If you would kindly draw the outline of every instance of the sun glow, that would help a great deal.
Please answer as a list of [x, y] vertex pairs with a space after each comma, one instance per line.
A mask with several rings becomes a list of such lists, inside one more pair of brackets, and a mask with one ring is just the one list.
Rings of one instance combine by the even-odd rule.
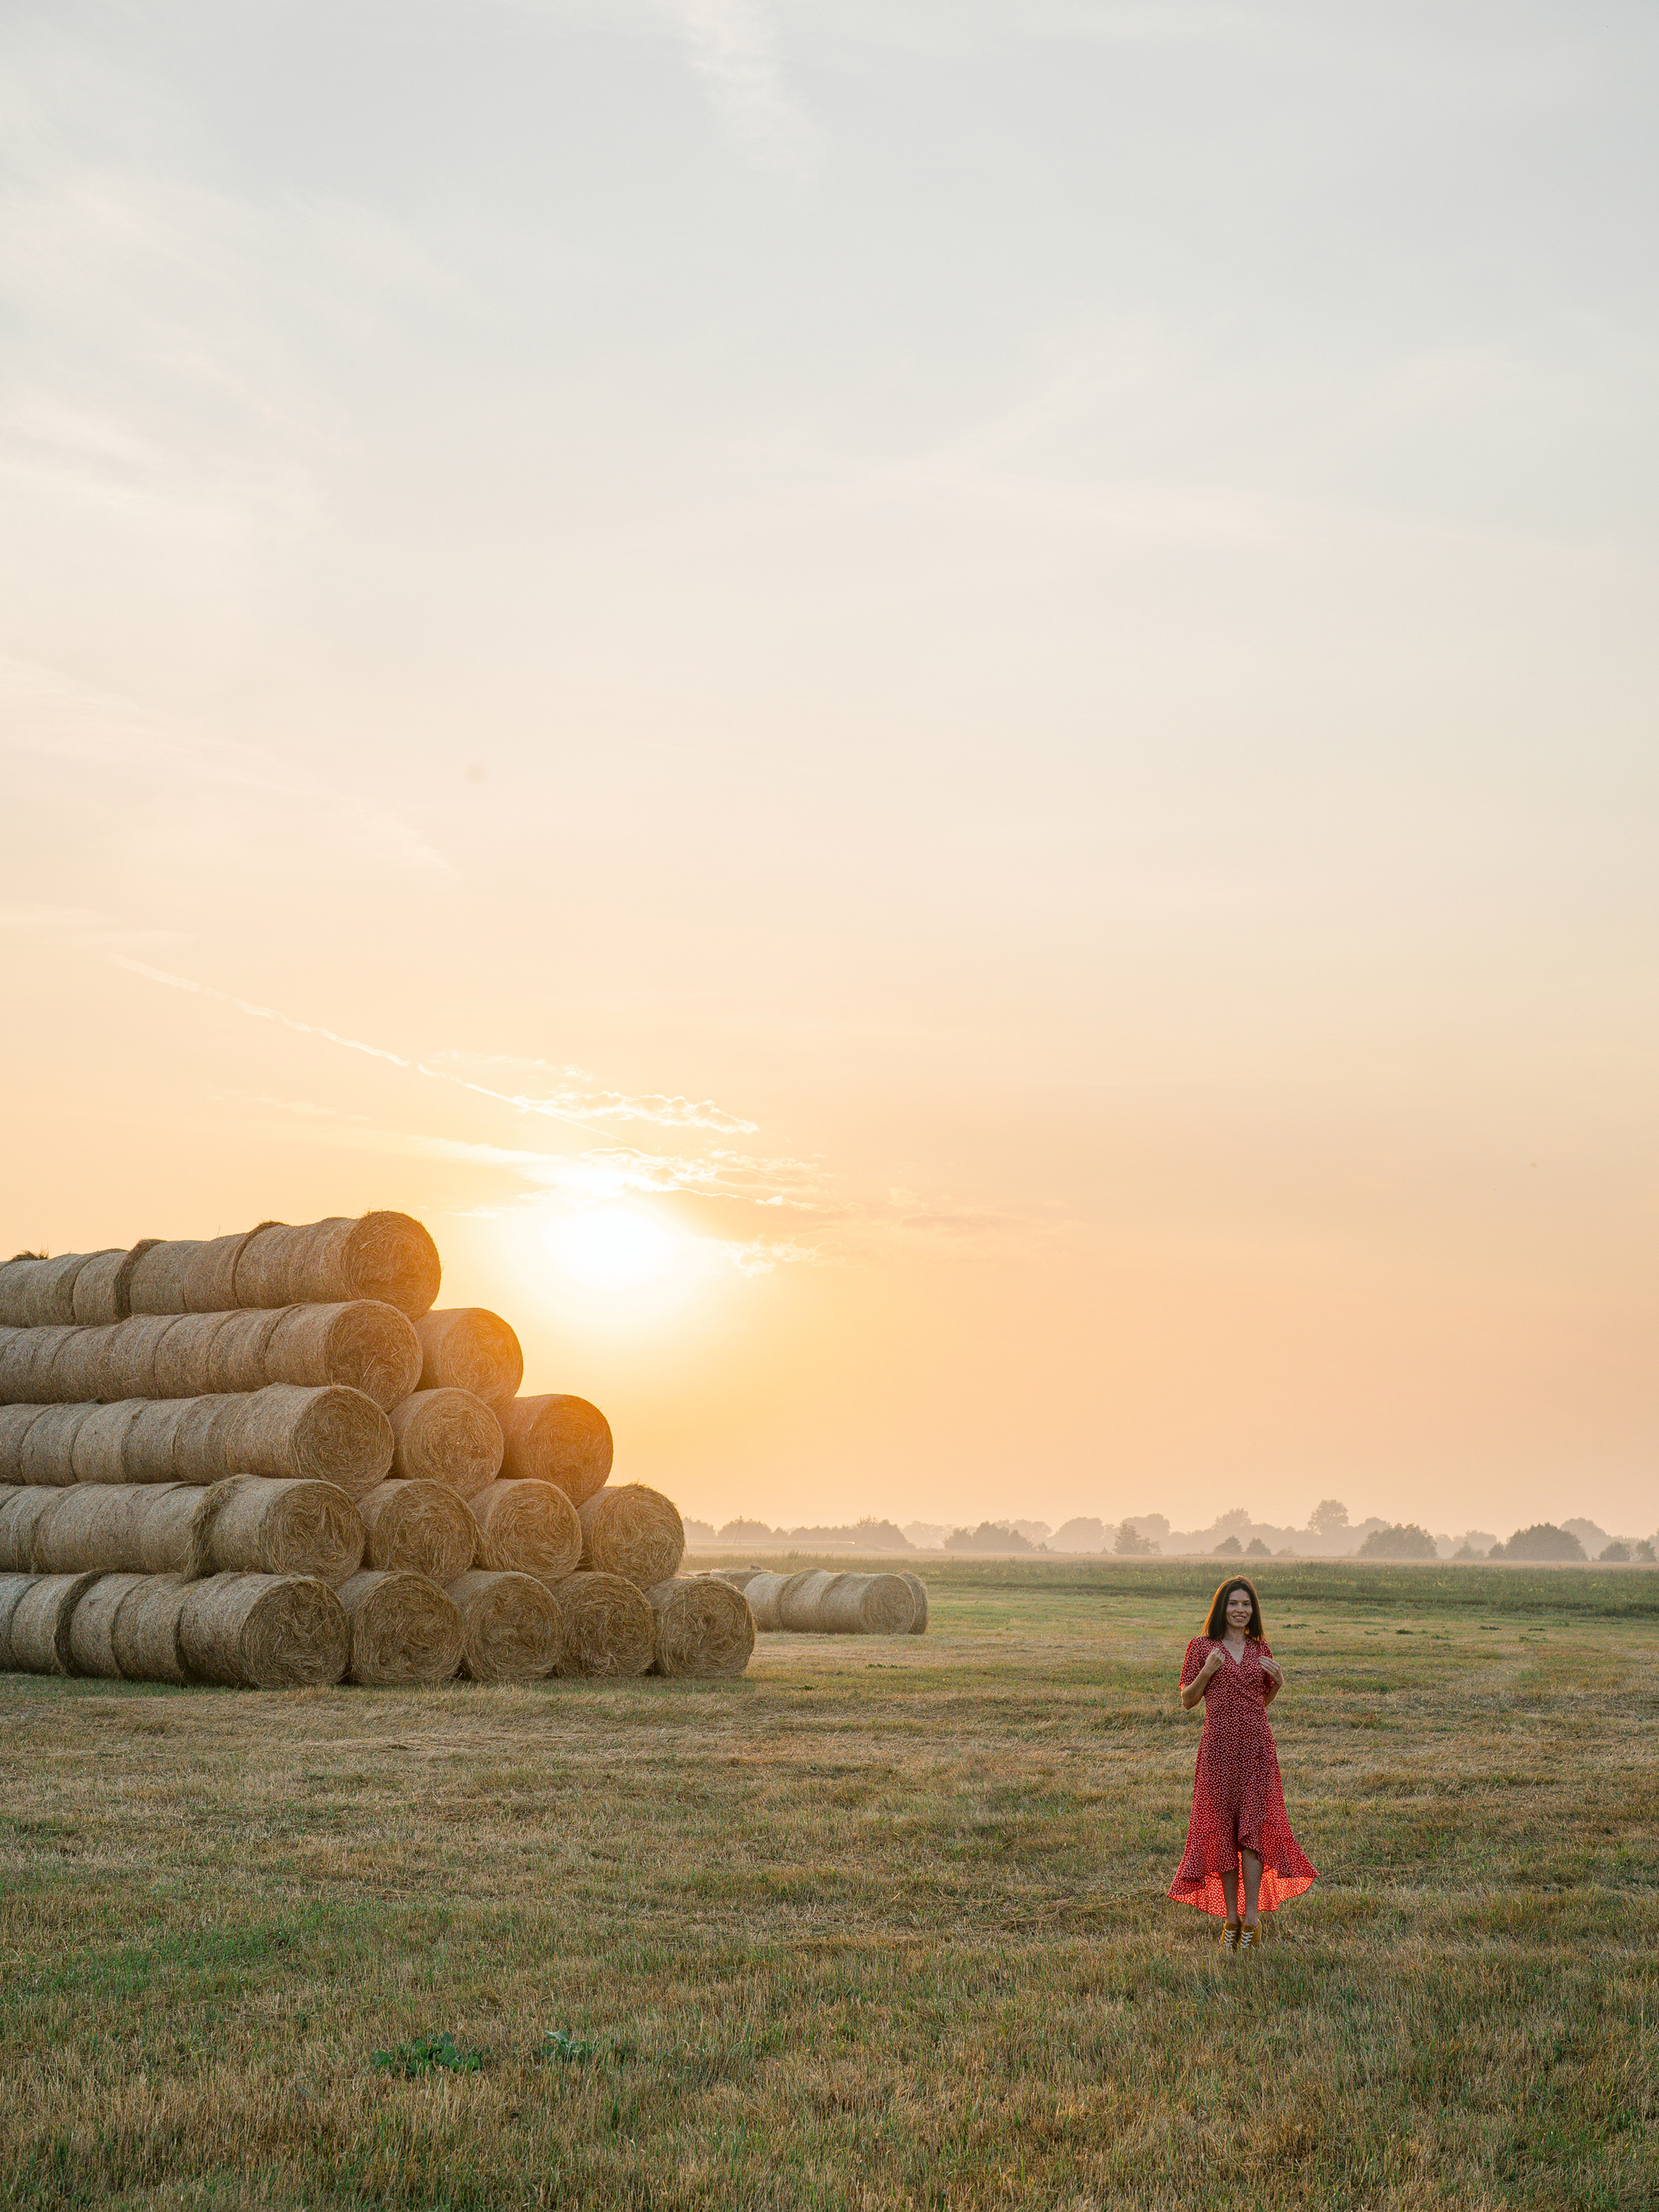
[[633, 1289], [659, 1280], [677, 1267], [685, 1254], [685, 1239], [675, 1231], [636, 1206], [606, 1203], [554, 1221], [546, 1232], [549, 1254], [561, 1273], [580, 1284], [605, 1289]]

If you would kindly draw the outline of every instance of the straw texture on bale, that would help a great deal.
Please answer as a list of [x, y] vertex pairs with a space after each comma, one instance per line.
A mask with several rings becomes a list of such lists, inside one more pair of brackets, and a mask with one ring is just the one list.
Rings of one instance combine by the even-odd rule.
[[[88, 1486], [19, 1495], [44, 1497], [47, 1502], [32, 1527], [32, 1564], [38, 1573], [63, 1573], [80, 1571], [103, 1573], [141, 1570], [146, 1563], [138, 1558], [136, 1521], [138, 1510], [155, 1499], [173, 1494], [132, 1486]], [[185, 1493], [192, 1506], [199, 1493]]]
[[37, 1419], [28, 1427], [19, 1450], [19, 1469], [21, 1480], [28, 1485], [64, 1486], [74, 1482], [74, 1452], [80, 1429], [94, 1409], [86, 1406], [51, 1405], [42, 1408]]
[[114, 1653], [113, 1628], [118, 1608], [126, 1597], [147, 1581], [147, 1576], [134, 1572], [102, 1573], [75, 1606], [70, 1620], [70, 1671], [78, 1676], [117, 1678], [122, 1673]]
[[13, 1485], [22, 1482], [21, 1450], [28, 1430], [43, 1408], [34, 1405], [9, 1405], [0, 1407], [0, 1484]]
[[128, 1435], [147, 1401], [126, 1398], [112, 1403], [91, 1405], [76, 1426], [69, 1455], [69, 1469], [75, 1481], [95, 1484], [116, 1484], [127, 1480], [126, 1448]]
[[72, 1326], [0, 1331], [0, 1392], [9, 1402], [65, 1402], [252, 1392], [270, 1384], [340, 1385], [361, 1390], [385, 1410], [414, 1391], [421, 1370], [422, 1349], [408, 1317], [385, 1302], [359, 1302], [210, 1313], [139, 1315], [105, 1326]]
[[355, 1498], [363, 1496], [388, 1474], [393, 1456], [393, 1435], [387, 1415], [365, 1395], [344, 1386], [275, 1385], [233, 1402], [240, 1407], [225, 1446], [231, 1463], [227, 1471], [281, 1476], [304, 1476], [334, 1483]]
[[38, 1572], [34, 1541], [35, 1532], [48, 1507], [68, 1493], [55, 1488], [25, 1487], [13, 1490], [0, 1500], [0, 1572], [29, 1574]]
[[247, 1306], [274, 1306], [371, 1299], [385, 1301], [411, 1317], [427, 1312], [435, 1300], [442, 1272], [438, 1253], [428, 1231], [412, 1218], [397, 1212], [375, 1212], [356, 1219], [335, 1218], [298, 1227], [269, 1224], [250, 1235], [236, 1262], [234, 1304]]
[[672, 1502], [661, 1493], [643, 1485], [631, 1484], [599, 1490], [578, 1508], [583, 1540], [580, 1565], [584, 1569], [619, 1575], [646, 1590], [676, 1576], [684, 1557], [685, 1540], [681, 1516]]
[[71, 1318], [81, 1326], [112, 1323], [125, 1316], [130, 1310], [126, 1299], [126, 1284], [133, 1262], [131, 1253], [118, 1249], [90, 1254], [75, 1277], [71, 1299]]
[[454, 1386], [420, 1389], [388, 1410], [394, 1437], [393, 1474], [400, 1477], [442, 1482], [460, 1497], [468, 1498], [494, 1481], [501, 1469], [505, 1445], [500, 1425], [488, 1404], [468, 1389]]
[[53, 1376], [56, 1361], [65, 1343], [82, 1333], [72, 1325], [15, 1326], [0, 1329], [0, 1402], [46, 1404], [56, 1401], [60, 1394]]
[[495, 1482], [466, 1502], [477, 1530], [475, 1562], [480, 1568], [529, 1573], [549, 1585], [562, 1583], [579, 1565], [582, 1550], [582, 1531], [577, 1511], [562, 1491], [547, 1483], [512, 1479]]
[[35, 1577], [21, 1572], [0, 1572], [0, 1669], [10, 1668], [9, 1628], [13, 1613]]
[[15, 1328], [71, 1323], [76, 1319], [74, 1306], [74, 1287], [77, 1277], [94, 1255], [72, 1253], [52, 1257], [17, 1258], [0, 1265], [0, 1324]]
[[349, 1623], [350, 1647], [347, 1678], [358, 1684], [389, 1686], [447, 1681], [459, 1670], [465, 1635], [460, 1611], [448, 1594], [419, 1572], [395, 1570], [359, 1571], [341, 1587], [338, 1595]]
[[521, 1386], [524, 1365], [522, 1349], [515, 1333], [503, 1318], [483, 1308], [434, 1310], [414, 1321], [423, 1358], [418, 1386], [422, 1391], [447, 1387], [467, 1390], [490, 1405], [514, 1396]]
[[842, 1634], [908, 1634], [915, 1618], [915, 1599], [901, 1575], [813, 1571], [799, 1577], [781, 1600], [779, 1610], [783, 1628], [798, 1632]]
[[781, 1608], [785, 1595], [807, 1577], [805, 1572], [783, 1573], [765, 1571], [751, 1573], [743, 1591], [759, 1631], [775, 1633], [784, 1627]]
[[563, 1646], [563, 1609], [544, 1583], [530, 1575], [514, 1571], [476, 1570], [465, 1574], [448, 1585], [447, 1593], [459, 1609], [463, 1625], [462, 1673], [476, 1680], [524, 1680], [544, 1679], [556, 1669]]
[[553, 1394], [511, 1399], [496, 1407], [505, 1441], [503, 1472], [508, 1478], [537, 1480], [554, 1483], [578, 1506], [605, 1483], [613, 1461], [614, 1447], [610, 1425], [599, 1408], [581, 1397]]
[[913, 1601], [914, 1613], [909, 1633], [916, 1635], [925, 1634], [927, 1629], [929, 1616], [929, 1602], [927, 1587], [921, 1578], [910, 1572], [901, 1571], [901, 1578], [910, 1590]]
[[556, 1670], [561, 1676], [629, 1677], [642, 1674], [652, 1666], [655, 1655], [656, 1628], [653, 1610], [637, 1584], [608, 1572], [589, 1571], [574, 1573], [559, 1585], [556, 1594], [562, 1620], [563, 1646]]
[[365, 1526], [359, 1507], [335, 1484], [304, 1478], [273, 1479], [239, 1475], [203, 1493], [185, 1564], [192, 1576], [234, 1571], [313, 1577], [336, 1586], [356, 1572], [365, 1555]]
[[394, 1438], [387, 1416], [362, 1394], [344, 1386], [273, 1385], [245, 1395], [118, 1401], [116, 1405], [50, 1405], [34, 1409], [31, 1420], [6, 1422], [0, 1444], [16, 1478], [34, 1484], [185, 1481], [204, 1486], [236, 1473], [331, 1482], [351, 1496], [361, 1496], [385, 1477], [392, 1464]]
[[370, 1570], [405, 1570], [447, 1585], [471, 1566], [478, 1541], [478, 1529], [465, 1504], [447, 1486], [419, 1479], [394, 1479], [380, 1483], [357, 1504], [365, 1532], [364, 1562]]
[[9, 1666], [15, 1671], [45, 1674], [69, 1674], [71, 1671], [70, 1629], [75, 1606], [98, 1578], [91, 1573], [40, 1575], [33, 1578], [12, 1610], [7, 1638]]
[[714, 1577], [690, 1577], [665, 1580], [645, 1592], [656, 1623], [653, 1672], [672, 1677], [734, 1677], [744, 1674], [752, 1653], [757, 1632], [753, 1616], [742, 1591]]
[[122, 1677], [131, 1680], [184, 1683], [191, 1679], [180, 1644], [180, 1620], [184, 1601], [191, 1586], [174, 1574], [152, 1574], [145, 1576], [118, 1601], [109, 1632], [112, 1652]]
[[387, 1411], [416, 1389], [422, 1369], [422, 1346], [409, 1317], [389, 1302], [364, 1298], [347, 1304], [295, 1305], [283, 1312], [263, 1351], [265, 1382], [337, 1382], [359, 1389]]
[[715, 1571], [715, 1577], [738, 1590], [744, 1590], [750, 1581], [764, 1571], [759, 1567], [749, 1567]]
[[334, 1591], [317, 1577], [229, 1571], [185, 1585], [179, 1614], [179, 1646], [187, 1669], [197, 1679], [228, 1686], [267, 1688], [310, 1686], [339, 1682], [345, 1672], [350, 1654], [350, 1629], [344, 1609]]

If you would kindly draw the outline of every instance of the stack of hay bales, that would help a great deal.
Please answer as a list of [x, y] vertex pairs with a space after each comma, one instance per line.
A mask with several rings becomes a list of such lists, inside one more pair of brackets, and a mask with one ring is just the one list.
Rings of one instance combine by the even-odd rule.
[[684, 1530], [672, 1502], [639, 1484], [608, 1487], [614, 1442], [600, 1409], [571, 1395], [521, 1395], [523, 1352], [509, 1324], [484, 1309], [433, 1310], [442, 1272], [433, 1240], [410, 1216], [383, 1212], [198, 1241], [146, 1241], [126, 1250], [19, 1258], [0, 1266], [0, 1669], [256, 1686], [534, 1680], [556, 1675], [738, 1675], [749, 1662], [756, 1626], [742, 1594], [709, 1577], [681, 1577]]

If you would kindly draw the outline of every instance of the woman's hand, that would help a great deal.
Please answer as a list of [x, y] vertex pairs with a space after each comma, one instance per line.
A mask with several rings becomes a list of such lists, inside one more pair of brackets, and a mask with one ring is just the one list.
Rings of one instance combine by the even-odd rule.
[[1207, 1682], [1213, 1675], [1220, 1671], [1224, 1662], [1221, 1650], [1218, 1648], [1211, 1651], [1195, 1680], [1200, 1683]]
[[1273, 1685], [1276, 1689], [1283, 1686], [1283, 1673], [1279, 1663], [1270, 1656], [1264, 1656], [1260, 1662], [1261, 1671]]
[[1180, 1689], [1180, 1697], [1184, 1708], [1190, 1711], [1203, 1698], [1211, 1680], [1224, 1662], [1220, 1650], [1217, 1649], [1211, 1651], [1199, 1672]]

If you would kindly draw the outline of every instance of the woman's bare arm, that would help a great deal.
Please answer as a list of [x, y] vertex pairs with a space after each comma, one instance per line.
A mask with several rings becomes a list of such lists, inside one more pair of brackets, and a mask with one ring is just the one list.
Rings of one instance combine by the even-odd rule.
[[1271, 1705], [1283, 1686], [1283, 1674], [1278, 1662], [1270, 1656], [1264, 1656], [1261, 1662], [1261, 1669], [1267, 1683], [1264, 1697], [1264, 1709]]
[[1184, 1709], [1192, 1710], [1203, 1699], [1210, 1682], [1223, 1663], [1220, 1653], [1212, 1650], [1199, 1673], [1190, 1681], [1182, 1686], [1179, 1693]]

